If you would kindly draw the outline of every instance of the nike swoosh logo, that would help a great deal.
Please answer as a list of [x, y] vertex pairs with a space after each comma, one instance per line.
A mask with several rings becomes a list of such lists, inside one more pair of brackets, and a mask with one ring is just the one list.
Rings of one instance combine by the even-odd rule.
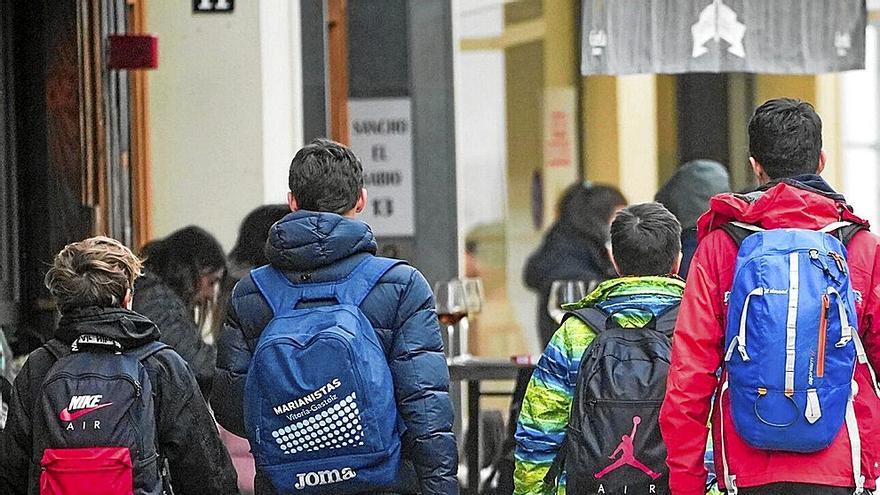
[[112, 403], [107, 403], [83, 409], [70, 413], [67, 408], [64, 409], [60, 412], [59, 417], [62, 421], [68, 422], [72, 422], [80, 417], [95, 411], [102, 408], [112, 405]]

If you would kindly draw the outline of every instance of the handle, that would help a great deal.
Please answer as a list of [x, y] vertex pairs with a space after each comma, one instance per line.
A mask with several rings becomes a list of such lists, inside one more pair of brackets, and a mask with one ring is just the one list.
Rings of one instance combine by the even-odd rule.
[[795, 413], [793, 416], [792, 420], [787, 423], [774, 423], [764, 419], [759, 412], [759, 403], [767, 394], [766, 392], [762, 393], [759, 390], [758, 395], [758, 400], [755, 401], [754, 412], [759, 421], [771, 427], [786, 427], [790, 426], [796, 422], [799, 415], [799, 411], [796, 403], [793, 398], [793, 395], [784, 394], [784, 395], [792, 406]]

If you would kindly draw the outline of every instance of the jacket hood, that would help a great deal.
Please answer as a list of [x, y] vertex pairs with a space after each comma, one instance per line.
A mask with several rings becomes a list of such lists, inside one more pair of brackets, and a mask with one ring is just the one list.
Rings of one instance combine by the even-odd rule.
[[724, 166], [714, 160], [693, 160], [681, 166], [656, 194], [655, 200], [661, 203], [674, 214], [681, 224], [683, 230], [695, 227], [698, 219], [708, 208], [710, 198], [717, 194], [731, 191], [728, 171]]
[[66, 343], [71, 343], [83, 334], [95, 334], [113, 339], [120, 343], [126, 349], [140, 346], [150, 342], [159, 340], [160, 334], [159, 329], [147, 318], [135, 312], [121, 308], [82, 307], [65, 311], [60, 321], [55, 337]]
[[377, 245], [371, 229], [366, 223], [331, 213], [315, 212], [300, 210], [287, 215], [270, 229], [265, 251], [267, 258], [271, 264], [286, 270], [306, 271], [325, 266], [352, 255], [365, 252], [375, 254]]
[[868, 227], [868, 222], [854, 214], [841, 195], [833, 191], [829, 185], [818, 176], [812, 175], [777, 181], [749, 194], [720, 194], [710, 199], [709, 210], [698, 220], [698, 236], [701, 240], [712, 231], [731, 221], [736, 221], [756, 225], [766, 229], [794, 227], [817, 230], [839, 220], [848, 221]]
[[648, 323], [652, 317], [660, 314], [672, 306], [680, 303], [685, 287], [685, 281], [676, 276], [629, 276], [608, 280], [598, 285], [595, 290], [577, 303], [563, 305], [563, 309], [572, 310], [587, 307], [598, 307], [610, 315], [624, 328], [641, 327]]

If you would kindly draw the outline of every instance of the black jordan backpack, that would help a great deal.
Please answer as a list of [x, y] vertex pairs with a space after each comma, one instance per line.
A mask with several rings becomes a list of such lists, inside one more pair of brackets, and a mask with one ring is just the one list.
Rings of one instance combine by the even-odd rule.
[[671, 339], [678, 312], [678, 304], [654, 316], [643, 328], [621, 328], [610, 315], [595, 307], [585, 308], [569, 313], [567, 317], [578, 317], [599, 334], [585, 351], [580, 364], [565, 440], [545, 480], [549, 484], [556, 484], [563, 470], [566, 477], [566, 492], [571, 495], [606, 493], [669, 493], [665, 446], [659, 429], [659, 412], [664, 397], [671, 352]]

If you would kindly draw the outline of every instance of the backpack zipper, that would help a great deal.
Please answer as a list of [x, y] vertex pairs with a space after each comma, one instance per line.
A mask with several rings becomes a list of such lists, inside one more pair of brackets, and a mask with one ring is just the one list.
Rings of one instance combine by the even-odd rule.
[[830, 308], [830, 299], [828, 294], [822, 294], [822, 309], [820, 313], [818, 336], [817, 363], [816, 374], [817, 378], [822, 378], [824, 375], [824, 366], [825, 362], [827, 331], [827, 313]]
[[127, 375], [122, 374], [110, 376], [94, 373], [79, 374], [75, 375], [68, 372], [61, 372], [56, 374], [54, 378], [49, 382], [48, 382], [43, 386], [47, 387], [51, 384], [63, 378], [96, 378], [108, 381], [120, 378], [130, 384], [134, 390], [137, 397], [140, 397], [142, 391], [142, 387], [139, 381], [134, 379]]

